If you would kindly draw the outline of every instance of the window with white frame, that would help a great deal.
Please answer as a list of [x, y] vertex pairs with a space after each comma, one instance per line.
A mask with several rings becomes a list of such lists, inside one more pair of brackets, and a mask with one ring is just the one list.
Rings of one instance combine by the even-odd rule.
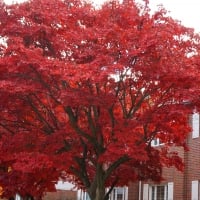
[[150, 200], [167, 200], [167, 194], [168, 196], [167, 189], [167, 185], [152, 185], [150, 188], [150, 195], [151, 193], [150, 198]]
[[112, 192], [110, 196], [110, 199], [108, 200], [127, 200], [128, 198], [128, 188], [126, 187], [115, 187]]
[[[110, 200], [128, 200], [128, 187], [115, 187], [111, 193], [109, 199]], [[80, 190], [78, 192], [78, 200], [90, 200], [89, 195], [88, 196], [87, 192]], [[108, 189], [109, 191], [109, 188]]]
[[193, 113], [192, 118], [192, 138], [198, 138], [199, 137], [199, 133], [200, 129], [199, 126], [199, 122], [200, 118], [199, 117], [199, 113]]
[[154, 138], [151, 142], [151, 146], [155, 146], [153, 147], [158, 146], [159, 146], [163, 144], [160, 140], [159, 138]]
[[143, 200], [173, 200], [173, 182], [171, 182], [166, 184], [154, 185], [144, 184], [143, 187]]

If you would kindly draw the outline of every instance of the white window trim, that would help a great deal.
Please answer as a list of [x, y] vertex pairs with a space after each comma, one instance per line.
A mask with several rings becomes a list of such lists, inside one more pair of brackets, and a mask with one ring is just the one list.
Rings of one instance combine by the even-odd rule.
[[122, 200], [128, 200], [128, 187], [124, 186], [126, 187], [115, 187], [111, 193], [110, 196], [110, 200], [118, 200], [116, 199], [117, 195], [117, 191], [118, 189], [122, 189], [122, 193], [123, 197], [122, 195]]
[[[151, 146], [153, 147], [157, 147], [165, 144], [161, 142], [159, 138], [154, 138], [151, 142]], [[156, 140], [156, 145], [155, 143]]]
[[200, 120], [199, 113], [196, 112], [192, 114], [192, 138], [198, 138], [199, 136], [200, 131], [199, 133], [200, 130], [199, 125]]
[[168, 194], [168, 200], [173, 200], [173, 197], [174, 193], [173, 195], [174, 191], [174, 186], [173, 182], [169, 182], [168, 185], [168, 189], [167, 187], [168, 191], [167, 190]]
[[192, 180], [191, 189], [191, 200], [199, 200], [199, 181], [198, 180], [194, 180], [193, 182]]
[[[117, 194], [117, 190], [118, 188], [122, 189], [122, 196], [123, 194], [122, 200], [128, 200], [128, 187], [124, 186], [125, 187], [115, 187], [111, 193], [110, 196], [109, 200], [116, 200]], [[89, 198], [90, 197], [86, 194], [88, 193], [82, 190], [78, 190], [77, 197], [78, 200], [88, 200]], [[109, 189], [110, 188], [105, 189], [108, 191]]]
[[16, 200], [22, 200], [21, 196], [18, 194], [16, 194], [15, 199]]
[[[157, 193], [157, 189], [159, 186], [163, 186], [164, 188], [164, 200], [167, 200], [167, 193], [168, 193], [167, 189], [167, 185], [151, 185], [149, 189], [149, 200], [152, 200], [152, 187], [155, 187], [155, 193]], [[157, 196], [156, 199], [154, 200], [157, 200]]]
[[149, 184], [143, 184], [143, 200], [149, 200]]
[[156, 187], [156, 191], [157, 190], [157, 186], [162, 186], [166, 187], [163, 189], [165, 189], [164, 194], [164, 199], [167, 200], [173, 200], [173, 197], [174, 193], [173, 195], [174, 186], [173, 182], [167, 182], [169, 183], [161, 184], [153, 184], [151, 185], [147, 184], [143, 184], [143, 200], [152, 200], [152, 187]]

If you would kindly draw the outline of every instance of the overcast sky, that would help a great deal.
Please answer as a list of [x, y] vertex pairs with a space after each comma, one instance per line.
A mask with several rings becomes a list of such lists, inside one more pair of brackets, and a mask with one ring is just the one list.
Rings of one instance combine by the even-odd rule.
[[[200, 32], [200, 11], [199, 0], [150, 0], [150, 5], [153, 11], [154, 10], [155, 10], [158, 4], [163, 4], [163, 5], [166, 9], [166, 10], [170, 11], [170, 15], [174, 18], [180, 20], [185, 26], [195, 28], [196, 32]], [[104, 2], [106, 0], [92, 0], [99, 4]], [[4, 0], [8, 3], [10, 3], [14, 0]], [[24, 1], [22, 0], [16, 0], [19, 1]]]
[[[198, 0], [149, 0], [151, 9], [154, 10], [157, 8], [157, 5], [162, 4], [166, 10], [170, 11], [170, 13], [169, 14], [174, 18], [181, 21], [184, 26], [195, 28], [196, 32], [200, 32], [200, 7], [199, 5], [200, 1]], [[100, 3], [106, 1], [104, 0], [93, 0]]]
[[[162, 4], [166, 10], [170, 11], [170, 13], [169, 14], [174, 18], [181, 21], [183, 25], [193, 28], [198, 32], [200, 32], [200, 1], [198, 0], [149, 0], [151, 9], [154, 10], [157, 8], [157, 5]], [[106, 0], [93, 0], [96, 2], [101, 3], [105, 1]]]
[[199, 5], [200, 1], [198, 0], [150, 0], [150, 3], [152, 8], [156, 8], [156, 4], [157, 5], [162, 3], [165, 8], [169, 11], [170, 11], [170, 15], [174, 17], [173, 18], [180, 20], [185, 26], [195, 28], [196, 32], [200, 32], [200, 7]]

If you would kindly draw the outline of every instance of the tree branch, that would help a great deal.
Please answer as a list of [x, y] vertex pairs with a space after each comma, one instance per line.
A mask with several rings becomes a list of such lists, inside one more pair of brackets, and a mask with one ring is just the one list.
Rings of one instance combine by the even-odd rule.
[[47, 133], [50, 134], [54, 132], [54, 129], [53, 128], [42, 115], [40, 111], [38, 109], [34, 104], [32, 98], [31, 100], [30, 96], [25, 97], [27, 98], [27, 101], [35, 113], [38, 117], [40, 122], [44, 123], [45, 125], [48, 129], [49, 130], [43, 130]]
[[130, 158], [126, 155], [125, 155], [121, 157], [110, 165], [106, 171], [104, 176], [104, 180], [105, 180], [110, 176], [112, 172], [118, 168], [121, 164], [126, 162], [130, 160]]
[[88, 134], [81, 130], [77, 123], [77, 118], [75, 117], [73, 112], [70, 106], [66, 106], [68, 107], [65, 107], [65, 110], [69, 117], [70, 123], [75, 131], [81, 136], [85, 138], [89, 141], [94, 145], [97, 147], [98, 147], [97, 141], [92, 137]]
[[103, 200], [109, 200], [109, 196], [113, 190], [119, 179], [120, 178], [116, 177], [111, 186], [109, 189], [109, 190], [106, 194]]
[[87, 146], [83, 140], [81, 139], [80, 138], [83, 149], [83, 153], [82, 157], [76, 157], [74, 158], [79, 167], [79, 169], [77, 169], [73, 167], [70, 168], [75, 175], [76, 175], [81, 179], [84, 184], [84, 185], [86, 188], [90, 187], [91, 184], [87, 173], [86, 161], [87, 157], [87, 153], [88, 151]]

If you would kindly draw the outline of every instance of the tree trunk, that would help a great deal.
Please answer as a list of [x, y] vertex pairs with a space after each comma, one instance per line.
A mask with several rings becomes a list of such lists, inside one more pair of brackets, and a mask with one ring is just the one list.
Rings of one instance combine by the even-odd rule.
[[89, 195], [91, 200], [106, 200], [105, 197], [105, 187], [103, 186], [101, 187], [96, 187], [96, 189], [93, 193], [92, 191], [92, 195], [90, 192]]
[[22, 199], [24, 200], [34, 200], [34, 197], [30, 195], [25, 195], [27, 196]]
[[96, 191], [96, 195], [95, 200], [104, 200], [105, 194], [105, 187], [104, 186], [102, 187], [97, 187]]
[[89, 194], [91, 200], [106, 200], [105, 197], [106, 196], [105, 193], [105, 187], [104, 172], [102, 168], [102, 165], [98, 165], [97, 169], [97, 173], [91, 188], [88, 190], [88, 194]]

